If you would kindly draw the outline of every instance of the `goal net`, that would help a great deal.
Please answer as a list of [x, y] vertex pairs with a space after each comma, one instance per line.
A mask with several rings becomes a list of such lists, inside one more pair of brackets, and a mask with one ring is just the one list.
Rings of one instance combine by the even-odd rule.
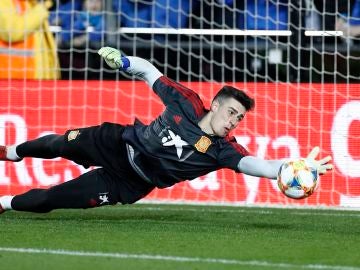
[[[60, 61], [61, 80], [34, 80], [6, 78], [0, 81], [0, 144], [14, 144], [50, 133], [64, 133], [67, 129], [98, 124], [104, 122], [132, 123], [136, 117], [147, 124], [165, 109], [160, 100], [144, 83], [117, 71], [110, 70], [96, 53], [101, 46], [112, 46], [120, 49], [123, 54], [146, 58], [167, 76], [196, 91], [208, 107], [219, 88], [226, 84], [243, 89], [256, 100], [256, 107], [243, 121], [232, 135], [254, 155], [268, 159], [305, 156], [316, 144], [321, 147], [321, 156], [332, 155], [335, 168], [333, 172], [321, 177], [317, 191], [306, 200], [292, 200], [281, 194], [275, 181], [235, 173], [229, 170], [220, 170], [191, 181], [186, 181], [170, 188], [154, 190], [145, 201], [242, 205], [278, 205], [350, 207], [360, 207], [360, 88], [359, 83], [360, 33], [356, 33], [360, 20], [360, 1], [336, 1], [326, 5], [320, 1], [277, 1], [267, 0], [240, 1], [234, 0], [200, 1], [168, 0], [116, 1], [99, 1], [102, 5], [101, 12], [92, 14], [83, 12], [82, 1], [61, 1], [57, 0], [49, 18], [52, 32], [58, 44], [57, 54]], [[0, 163], [0, 194], [16, 194], [34, 187], [46, 187], [67, 181], [86, 171], [83, 167], [62, 159], [42, 160], [30, 158], [18, 163]], [[91, 19], [94, 14], [103, 19], [104, 25], [90, 25], [97, 19]], [[76, 29], [80, 16], [88, 23]]]

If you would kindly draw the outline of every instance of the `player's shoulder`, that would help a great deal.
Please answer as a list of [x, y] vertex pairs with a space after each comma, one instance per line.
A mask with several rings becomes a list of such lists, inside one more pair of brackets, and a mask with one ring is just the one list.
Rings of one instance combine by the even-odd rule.
[[161, 76], [153, 85], [153, 89], [162, 99], [166, 105], [174, 105], [173, 101], [176, 101], [176, 105], [182, 107], [187, 107], [189, 111], [194, 111], [197, 117], [202, 117], [206, 111], [203, 102], [198, 94], [193, 90], [184, 85], [173, 80], [165, 76]]
[[163, 75], [156, 80], [154, 84], [154, 88], [165, 87], [173, 88], [180, 91], [184, 91], [196, 93], [193, 90], [187, 87], [183, 84], [172, 79], [164, 75]]
[[224, 149], [232, 150], [237, 153], [239, 153], [244, 156], [250, 155], [247, 149], [243, 146], [237, 142], [236, 138], [233, 136], [227, 136], [220, 139], [219, 147]]
[[237, 141], [235, 137], [236, 136], [228, 136], [230, 135], [227, 136], [223, 138], [225, 142], [229, 144], [233, 143], [237, 143]]

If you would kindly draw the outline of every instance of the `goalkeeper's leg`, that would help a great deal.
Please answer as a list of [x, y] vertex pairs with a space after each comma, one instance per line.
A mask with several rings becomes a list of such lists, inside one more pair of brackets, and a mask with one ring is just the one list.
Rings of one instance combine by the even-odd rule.
[[16, 154], [21, 158], [27, 157], [31, 157], [49, 159], [59, 157], [61, 156], [62, 150], [64, 147], [64, 135], [59, 135], [53, 134], [51, 135], [47, 135], [34, 140], [28, 141], [18, 145], [16, 148]]
[[45, 213], [55, 209], [68, 208], [78, 209], [81, 208], [89, 208], [112, 204], [116, 204], [119, 200], [118, 193], [115, 186], [112, 181], [103, 169], [99, 168], [86, 173], [73, 180], [45, 189], [32, 189], [22, 194], [14, 196], [5, 196], [0, 198], [0, 205], [3, 211], [13, 209], [13, 210], [30, 212]]
[[[92, 139], [92, 135], [96, 130], [96, 128], [86, 128], [82, 130], [84, 139], [70, 140], [68, 137], [71, 132], [64, 135], [58, 135], [54, 134], [45, 136], [16, 145], [10, 146], [0, 146], [0, 160], [11, 161], [19, 161], [26, 157], [49, 159], [61, 157], [71, 160], [87, 168], [91, 166], [101, 166], [100, 161], [94, 159], [99, 156], [98, 151], [94, 146], [95, 144]], [[78, 130], [76, 134], [81, 134]]]
[[32, 157], [49, 159], [54, 158], [61, 156], [61, 153], [64, 146], [64, 139], [62, 135], [50, 135], [44, 136], [34, 140], [28, 141], [18, 145], [8, 146], [0, 146], [0, 160], [9, 161], [19, 161], [23, 159], [21, 158], [28, 157]]

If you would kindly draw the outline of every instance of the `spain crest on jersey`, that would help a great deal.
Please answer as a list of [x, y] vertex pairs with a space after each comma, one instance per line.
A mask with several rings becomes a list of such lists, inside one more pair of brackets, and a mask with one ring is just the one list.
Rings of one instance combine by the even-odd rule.
[[202, 153], [206, 153], [207, 150], [212, 143], [210, 139], [209, 138], [205, 136], [201, 136], [201, 138], [197, 141], [195, 145], [194, 145], [197, 150], [198, 151]]

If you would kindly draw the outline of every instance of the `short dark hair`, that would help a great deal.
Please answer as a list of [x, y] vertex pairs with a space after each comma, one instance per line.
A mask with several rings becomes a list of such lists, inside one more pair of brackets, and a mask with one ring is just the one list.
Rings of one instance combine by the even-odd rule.
[[224, 100], [229, 98], [233, 98], [238, 101], [245, 107], [246, 111], [249, 111], [253, 109], [255, 105], [255, 100], [247, 95], [243, 90], [238, 89], [231, 86], [224, 86], [224, 87], [220, 89], [213, 99], [214, 102], [216, 100], [221, 103]]

